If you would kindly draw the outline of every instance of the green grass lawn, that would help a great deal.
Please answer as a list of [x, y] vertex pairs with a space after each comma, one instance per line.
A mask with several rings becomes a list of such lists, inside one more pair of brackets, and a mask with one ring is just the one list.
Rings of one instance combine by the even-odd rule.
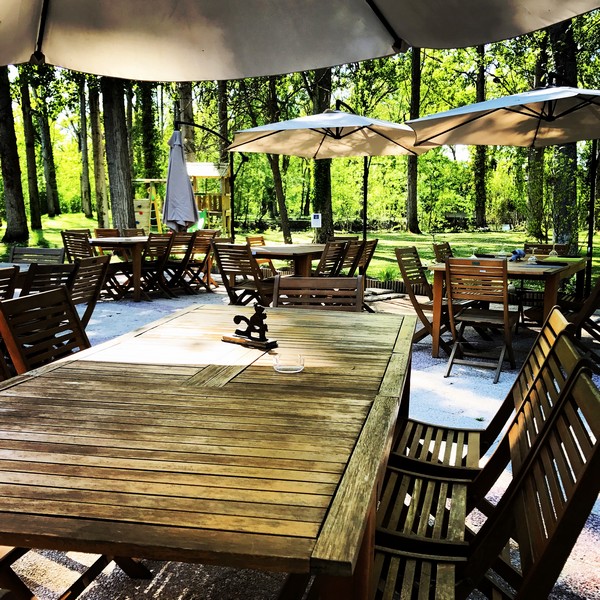
[[[474, 248], [483, 253], [491, 253], [523, 247], [523, 243], [527, 240], [525, 234], [519, 231], [499, 232], [469, 232], [436, 234], [435, 238], [429, 234], [416, 235], [405, 232], [369, 232], [369, 239], [377, 237], [379, 241], [375, 256], [369, 269], [369, 276], [389, 280], [399, 278], [399, 271], [393, 250], [399, 246], [416, 246], [423, 261], [428, 262], [433, 260], [432, 242], [447, 241], [451, 243], [454, 253], [458, 256], [470, 256]], [[30, 232], [29, 246], [62, 247], [62, 240], [60, 234], [61, 229], [77, 229], [88, 228], [92, 231], [97, 225], [95, 220], [86, 218], [81, 212], [72, 214], [63, 214], [53, 219], [43, 218], [43, 230]], [[600, 274], [600, 233], [594, 236], [594, 249], [593, 266], [594, 278]], [[293, 233], [293, 239], [295, 243], [309, 242], [313, 241], [313, 231]], [[280, 231], [267, 231], [262, 235], [270, 242], [283, 243], [283, 237]], [[0, 254], [5, 260], [8, 256], [8, 247], [4, 244], [0, 244]], [[580, 232], [580, 247], [585, 244], [587, 232]], [[243, 241], [246, 232], [237, 232], [237, 241]], [[583, 246], [581, 253], [585, 251]]]

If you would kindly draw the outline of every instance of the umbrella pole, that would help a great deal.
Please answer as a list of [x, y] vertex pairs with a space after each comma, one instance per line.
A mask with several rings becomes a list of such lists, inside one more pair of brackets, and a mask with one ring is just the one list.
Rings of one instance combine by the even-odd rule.
[[592, 140], [592, 153], [590, 167], [590, 194], [589, 203], [588, 226], [588, 236], [587, 253], [588, 261], [586, 265], [585, 286], [585, 296], [589, 295], [591, 291], [592, 259], [593, 255], [593, 240], [595, 225], [595, 198], [596, 178], [598, 165], [597, 146], [597, 139]]
[[365, 155], [363, 165], [363, 240], [367, 240], [367, 223], [368, 201], [368, 177], [369, 173], [368, 162], [368, 157]]

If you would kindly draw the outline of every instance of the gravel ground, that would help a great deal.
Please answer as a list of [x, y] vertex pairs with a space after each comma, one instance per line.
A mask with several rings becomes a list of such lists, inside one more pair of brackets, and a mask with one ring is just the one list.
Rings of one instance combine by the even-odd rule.
[[[155, 575], [151, 581], [131, 580], [112, 562], [80, 598], [86, 600], [268, 600], [275, 598], [283, 580], [282, 574], [239, 570], [208, 566], [144, 561]], [[491, 371], [456, 366], [450, 378], [444, 378], [446, 359], [431, 359], [429, 338], [414, 346], [411, 382], [411, 417], [465, 427], [485, 427], [514, 381], [517, 370], [504, 370], [498, 384], [492, 384]], [[218, 293], [149, 302], [113, 301], [100, 302], [88, 327], [88, 335], [94, 345], [143, 325], [193, 303], [228, 304], [221, 287]], [[600, 502], [597, 502], [550, 598], [554, 600], [600, 600]], [[42, 600], [54, 600], [91, 558], [86, 554], [38, 551], [27, 554], [14, 566]], [[411, 309], [404, 299], [373, 303], [376, 311], [406, 312]], [[523, 359], [535, 333], [521, 331], [517, 337], [516, 347], [517, 357]], [[501, 481], [493, 493], [500, 494], [505, 483]]]

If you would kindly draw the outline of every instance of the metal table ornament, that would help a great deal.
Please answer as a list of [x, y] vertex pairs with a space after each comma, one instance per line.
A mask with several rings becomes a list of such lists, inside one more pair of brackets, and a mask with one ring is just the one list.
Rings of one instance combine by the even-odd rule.
[[233, 320], [236, 325], [245, 324], [245, 328], [241, 327], [236, 329], [233, 336], [226, 335], [222, 336], [222, 341], [264, 350], [269, 350], [277, 347], [277, 341], [269, 339], [266, 336], [268, 329], [266, 322], [267, 317], [265, 309], [262, 305], [256, 304], [254, 307], [255, 311], [253, 315], [249, 318], [244, 315], [236, 315]]

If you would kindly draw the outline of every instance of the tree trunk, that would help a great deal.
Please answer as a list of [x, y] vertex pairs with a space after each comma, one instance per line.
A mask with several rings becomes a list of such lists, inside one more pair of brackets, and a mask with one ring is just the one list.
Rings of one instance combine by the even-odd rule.
[[86, 85], [85, 76], [82, 75], [79, 80], [80, 119], [80, 147], [82, 163], [81, 182], [81, 197], [82, 211], [87, 218], [93, 218], [91, 199], [91, 195], [89, 173], [89, 155], [88, 146], [87, 123], [86, 90]]
[[[528, 154], [528, 186], [527, 190], [528, 198], [527, 233], [540, 242], [546, 241], [545, 213], [544, 192], [545, 160], [545, 148], [530, 148]], [[540, 44], [540, 51], [536, 63], [536, 71], [534, 83], [534, 88], [540, 87], [547, 76], [547, 41], [548, 37], [546, 33], [542, 38]]]
[[[486, 146], [478, 145], [475, 149], [474, 172], [475, 206], [475, 226], [482, 228], [487, 227], [486, 212], [487, 199], [486, 186], [487, 171], [486, 164], [486, 158], [487, 150]], [[477, 46], [478, 63], [476, 85], [476, 101], [481, 102], [485, 100], [485, 51], [484, 46]]]
[[23, 119], [23, 123], [25, 150], [27, 170], [28, 191], [30, 211], [30, 223], [33, 230], [42, 230], [41, 210], [37, 174], [37, 168], [35, 148], [35, 131], [32, 114], [27, 67], [21, 66], [19, 69], [19, 81]]
[[227, 85], [227, 81], [217, 81], [218, 103], [218, 109], [219, 131], [221, 137], [219, 145], [220, 152], [219, 153], [221, 163], [228, 163], [229, 159], [229, 154], [227, 150], [227, 143], [225, 140], [229, 140], [228, 121], [228, 108]]
[[[176, 119], [189, 123], [194, 123], [192, 84], [191, 82], [179, 82], [177, 86], [179, 100], [178, 105], [178, 109], [179, 115]], [[182, 125], [180, 129], [183, 140], [183, 145], [186, 162], [196, 162], [196, 149], [195, 138], [196, 128], [190, 125]]]
[[[418, 220], [418, 157], [414, 155], [409, 155], [407, 169], [407, 192], [406, 211], [407, 229], [412, 233], [417, 234], [421, 233]], [[420, 115], [420, 98], [421, 76], [421, 66], [420, 62], [421, 56], [420, 48], [413, 47], [411, 59], [411, 86], [410, 119], [417, 119]]]
[[27, 242], [29, 235], [21, 178], [21, 174], [13, 116], [8, 67], [0, 67], [0, 115], [4, 115], [0, 119], [0, 160], [4, 191], [4, 196], [7, 219], [6, 232], [1, 240], [5, 243]]
[[[577, 170], [577, 152], [576, 143], [562, 145], [557, 147], [555, 153], [556, 158], [555, 183], [553, 187], [553, 240], [557, 243], [569, 243], [571, 252], [576, 252], [578, 248], [578, 228], [577, 181], [575, 174]], [[573, 35], [572, 24], [570, 20], [550, 27], [550, 36], [558, 82], [562, 85], [577, 87], [577, 49]]]
[[107, 191], [106, 179], [100, 109], [100, 100], [98, 87], [95, 82], [89, 89], [90, 117], [94, 171], [95, 198], [96, 202], [97, 221], [100, 228], [106, 228], [110, 226], [109, 221], [109, 210], [110, 210]]
[[[314, 232], [317, 243], [324, 243], [334, 234], [331, 189], [331, 159], [314, 160], [314, 199], [313, 204], [315, 213], [320, 213], [322, 227]], [[331, 91], [332, 77], [331, 68], [316, 69], [314, 86], [312, 90], [314, 113], [320, 113], [329, 108], [331, 101]]]
[[142, 126], [143, 178], [152, 179], [158, 179], [160, 175], [158, 167], [158, 156], [157, 141], [159, 137], [156, 127], [156, 121], [157, 111], [154, 99], [154, 94], [155, 84], [148, 82], [139, 82], [138, 87], [140, 98], [138, 106], [141, 113], [140, 121]]
[[126, 118], [124, 104], [124, 89], [122, 80], [109, 77], [101, 77], [101, 88], [103, 100], [104, 124], [112, 216], [113, 226], [119, 229], [135, 227], [135, 220], [133, 206], [131, 170], [128, 151]]

